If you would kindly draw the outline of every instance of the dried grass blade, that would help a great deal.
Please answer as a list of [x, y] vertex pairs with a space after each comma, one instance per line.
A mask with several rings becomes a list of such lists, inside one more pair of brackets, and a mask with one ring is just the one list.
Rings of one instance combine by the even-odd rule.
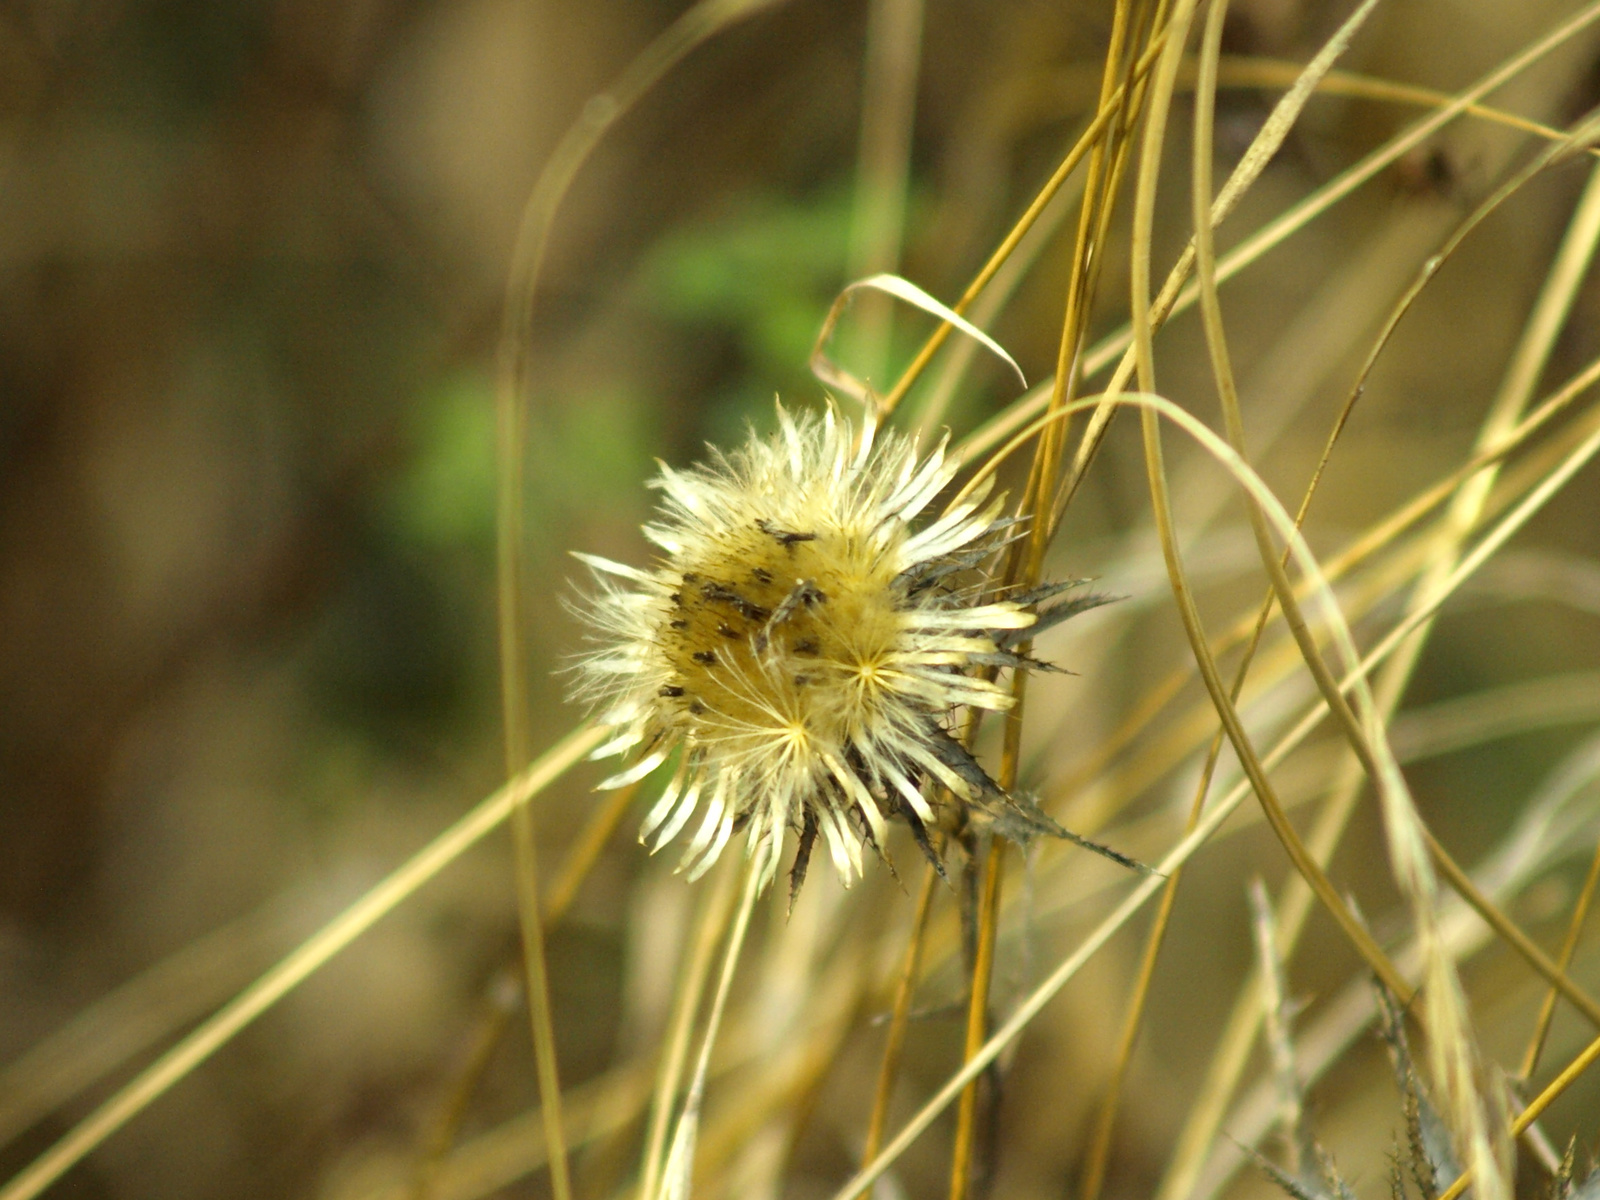
[[1264, 884], [1258, 875], [1252, 878], [1248, 890], [1257, 960], [1257, 975], [1262, 983], [1260, 1001], [1267, 1045], [1279, 1096], [1280, 1113], [1278, 1121], [1288, 1157], [1288, 1175], [1299, 1176], [1310, 1144], [1303, 1127], [1304, 1100], [1289, 1028], [1289, 1006], [1285, 966], [1279, 951], [1273, 909]]
[[364, 896], [290, 954], [122, 1088], [1, 1189], [0, 1200], [30, 1200], [272, 1006], [507, 818], [514, 807], [550, 784], [603, 740], [604, 731], [585, 725], [565, 737], [511, 781], [483, 801]]
[[1002, 360], [1012, 369], [1023, 387], [1027, 387], [1026, 379], [1018, 363], [997, 341], [956, 312], [909, 281], [895, 275], [883, 273], [849, 283], [836, 297], [821, 326], [809, 361], [810, 369], [819, 380], [865, 405], [870, 419], [880, 420], [888, 414], [887, 402], [877, 398], [866, 383], [833, 362], [825, 352], [841, 315], [856, 292], [862, 290], [877, 291], [898, 299], [932, 315], [975, 340]]
[[[1277, 834], [1299, 870], [1340, 925], [1347, 937], [1396, 995], [1406, 994], [1404, 982], [1362, 925], [1357, 922], [1298, 837], [1279, 804], [1219, 676], [1186, 577], [1176, 542], [1159, 433], [1159, 418], [1155, 408], [1145, 407], [1141, 413], [1149, 483], [1156, 524], [1178, 608], [1204, 681], [1238, 755]], [[1155, 387], [1149, 300], [1150, 235], [1160, 163], [1160, 141], [1146, 136], [1135, 203], [1131, 277], [1135, 359], [1141, 388], [1150, 393]], [[1284, 114], [1270, 138], [1264, 129], [1241, 164], [1211, 210], [1211, 220], [1228, 208], [1258, 174], [1282, 140], [1299, 108], [1282, 102], [1274, 115]], [[1150, 128], [1162, 129], [1182, 47], [1180, 38], [1172, 38], [1159, 65], [1151, 95]], [[1314, 61], [1324, 72], [1378, 0], [1367, 0], [1330, 45], [1337, 50]], [[1173, 23], [1184, 29], [1193, 5], [1180, 3]], [[1102, 411], [1113, 412], [1118, 382], [1114, 377], [1109, 398], [1114, 404]], [[1200, 225], [1208, 229], [1211, 221], [1201, 220]], [[1308, 85], [1299, 103], [1311, 93]], [[1350, 646], [1352, 666], [1357, 657]], [[1329, 700], [1339, 700], [1337, 690]]]

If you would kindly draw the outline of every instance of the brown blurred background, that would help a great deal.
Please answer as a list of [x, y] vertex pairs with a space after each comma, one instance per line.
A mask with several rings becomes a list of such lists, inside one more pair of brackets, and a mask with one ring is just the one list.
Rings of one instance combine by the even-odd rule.
[[[492, 365], [511, 236], [538, 167], [580, 107], [685, 6], [677, 2], [478, 0], [20, 0], [0, 6], [0, 1063], [9, 1063], [154, 963], [181, 956], [82, 1028], [77, 1059], [153, 1053], [139, 1029], [191, 1022], [494, 786], [500, 768], [493, 624]], [[575, 719], [548, 673], [579, 641], [559, 602], [573, 547], [637, 559], [652, 457], [679, 462], [769, 416], [771, 397], [818, 398], [803, 364], [822, 314], [847, 273], [866, 11], [847, 0], [788, 0], [703, 46], [623, 120], [580, 175], [559, 219], [538, 305], [528, 529], [534, 558], [537, 739], [547, 742]], [[506, 852], [497, 841], [458, 866], [71, 1174], [53, 1194], [75, 1197], [315, 1196], [372, 1145], [415, 1147], [516, 943]], [[957, 0], [927, 5], [903, 273], [937, 295], [953, 297], [1075, 134], [1092, 102], [1110, 4]], [[1451, 225], [1527, 143], [1474, 125], [1449, 133], [1242, 280], [1229, 303], [1247, 402], [1293, 391], [1310, 415], [1273, 450], [1268, 480], [1296, 496], [1331, 415], [1387, 305]], [[1470, 441], [1583, 178], [1581, 164], [1543, 178], [1477, 235], [1416, 310], [1378, 373], [1326, 491], [1322, 540], [1365, 523], [1458, 459]], [[619, 838], [552, 944], [564, 1075], [577, 1082], [604, 1068], [631, 1033], [620, 1021], [638, 848]], [[1349, 67], [1442, 88], [1461, 87], [1572, 5], [1394, 2], [1357, 41]], [[1422, 697], [1595, 661], [1595, 615], [1536, 601], [1445, 625], [1417, 686]], [[1369, 103], [1319, 100], [1237, 219], [1228, 241], [1331, 175], [1411, 114]], [[1540, 774], [1572, 739], [1566, 729], [1438, 767], [1418, 781], [1424, 804], [1472, 791], [1456, 829], [1468, 858], [1505, 828], [1496, 788]], [[1094, 573], [1145, 511], [1137, 445], [1113, 443], [1074, 517], [1072, 573]], [[1165, 612], [1082, 683], [1074, 739], [1089, 740], [1174, 659], [1177, 628]], [[1228, 50], [1304, 60], [1348, 7], [1294, 0], [1236, 0]], [[995, 328], [1034, 379], [1051, 369], [1066, 266], [1063, 248], [1049, 253]], [[1559, 125], [1596, 103], [1593, 42], [1577, 41], [1499, 100]], [[1114, 1185], [1148, 1188], [1197, 1061], [1144, 1094], [1152, 1133], [1129, 1132]], [[1532, 539], [1581, 564], [1600, 551], [1592, 477], [1541, 518]], [[4, 1132], [0, 1179], [30, 1160], [107, 1090], [66, 1081], [54, 1116]], [[482, 1125], [532, 1103], [532, 1075], [518, 1027], [473, 1110]], [[1166, 338], [1163, 381], [1208, 420], [1214, 412], [1193, 320]], [[1270, 94], [1226, 92], [1219, 111], [1219, 170], [1229, 167], [1267, 112]], [[540, 807], [546, 847], [556, 857], [590, 805], [588, 775], [561, 783]], [[1591, 285], [1549, 375], [1558, 380], [1600, 350]], [[1002, 373], [980, 364], [950, 418], [961, 429], [1012, 394]], [[1182, 185], [1164, 197], [1160, 246], [1170, 258], [1188, 226]], [[1247, 957], [1237, 859], [1224, 880], [1238, 967]], [[1103, 327], [1125, 312], [1123, 266], [1110, 262]], [[1228, 988], [1167, 1013], [1214, 1023]], [[898, 354], [925, 324], [897, 323]]]

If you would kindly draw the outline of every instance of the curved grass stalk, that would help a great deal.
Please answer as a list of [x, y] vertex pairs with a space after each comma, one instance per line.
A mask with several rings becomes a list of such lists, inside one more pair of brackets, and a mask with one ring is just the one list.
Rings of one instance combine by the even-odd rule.
[[[1215, 716], [1208, 704], [1195, 708], [1144, 750], [1130, 769], [1090, 792], [1088, 808], [1079, 803], [1069, 817], [1074, 827], [1093, 833], [1102, 828], [1115, 796], [1138, 796], [1203, 744], [1214, 725]], [[1485, 510], [1484, 520], [1499, 514], [1510, 501], [1521, 496], [1595, 430], [1600, 429], [1600, 412], [1593, 412], [1541, 449], [1526, 463], [1509, 473]], [[1419, 540], [1370, 578], [1351, 596], [1348, 608], [1361, 616], [1418, 572], [1428, 559], [1428, 542]], [[1149, 702], [1170, 700], [1188, 677], [1188, 671], [1174, 671], [1118, 729], [1128, 740], [1154, 716], [1158, 706]], [[1075, 795], [1087, 788], [1110, 756], [1097, 752], [1087, 766], [1078, 768], [1051, 790], [1055, 796]], [[1263, 687], [1274, 686], [1299, 659], [1298, 647], [1291, 645], [1275, 649], [1256, 674], [1265, 677]], [[1223, 646], [1250, 632], [1243, 620], [1229, 634], [1217, 639], [1212, 653], [1220, 655]], [[1328, 836], [1324, 825], [1312, 833], [1308, 843], [1319, 856], [1325, 853]], [[1351, 559], [1348, 550], [1324, 568], [1330, 580]], [[1360, 539], [1369, 551], [1372, 541]], [[1308, 590], [1303, 582], [1296, 594]]]
[[[1368, 562], [1448, 500], [1464, 482], [1487, 466], [1501, 463], [1600, 381], [1600, 359], [1596, 359], [1550, 396], [1503, 437], [1476, 451], [1470, 458], [1366, 530], [1328, 560], [1323, 571], [1330, 581], [1344, 578]], [[1146, 694], [1137, 707], [1097, 748], [1091, 761], [1075, 770], [1061, 790], [1072, 791], [1127, 746], [1174, 697], [1193, 673], [1192, 665], [1177, 668]], [[1576, 441], [1587, 435], [1588, 420], [1533, 457], [1525, 474], [1531, 481], [1543, 476], [1550, 464], [1564, 458]], [[1013, 436], [1001, 452], [990, 457], [974, 476], [979, 482], [1045, 424], [1062, 419], [1064, 413], [1040, 415]], [[1255, 618], [1243, 617], [1215, 641], [1212, 654], [1219, 655], [1247, 640]], [[1491, 515], [1499, 511], [1504, 499], [1491, 499], [1485, 511]], [[1517, 495], [1533, 483], [1527, 481], [1505, 490], [1506, 495]], [[952, 452], [968, 458], [976, 451], [967, 443]], [[1378, 592], [1387, 594], [1392, 582], [1379, 585]], [[1304, 583], [1296, 595], [1304, 594]]]
[[[1255, 1035], [1256, 1011], [1242, 991], [1214, 1054], [1199, 1099], [1192, 1108], [1157, 1200], [1191, 1195]], [[1579, 436], [1559, 448], [1560, 458], [1554, 464], [1535, 463], [1529, 477], [1538, 481], [1523, 498], [1458, 564], [1420, 607], [1416, 605], [1367, 657], [1369, 664], [1384, 660], [1414, 630], [1423, 626], [1451, 595], [1542, 505], [1549, 495], [1596, 453], [1600, 421], [1587, 421], [1571, 432]], [[1329, 804], [1307, 840], [1319, 858], [1330, 854], [1349, 812], [1348, 804]], [[1280, 930], [1296, 934], [1308, 911], [1309, 892], [1291, 886], [1280, 906]], [[1344, 780], [1336, 780], [1335, 800], [1339, 800]], [[1522, 494], [1519, 486], [1505, 488], [1509, 495]]]
[[[1359, 723], [1321, 659], [1270, 542], [1266, 516], [1252, 486], [1251, 516], [1262, 558], [1286, 619], [1330, 709], [1339, 719], [1383, 801], [1396, 874], [1414, 902], [1414, 914], [1427, 945], [1438, 946], [1433, 911], [1434, 884], [1414, 806], [1364, 682], [1358, 682], [1354, 694], [1363, 711]], [[1390, 990], [1403, 998], [1405, 986], [1361, 924], [1354, 920], [1283, 814], [1218, 675], [1175, 542], [1156, 411], [1147, 407], [1141, 414], [1153, 505], [1178, 607], [1205, 682], [1237, 754], [1270, 820], [1299, 872]], [[1461, 1136], [1466, 1140], [1485, 1186], [1497, 1197], [1504, 1192], [1505, 1165], [1493, 1167], [1499, 1186], [1490, 1190], [1489, 1118], [1477, 1103], [1474, 1078], [1476, 1055], [1467, 1032], [1464, 997], [1447, 958], [1432, 956], [1426, 1004], [1436, 1071]], [[1216, 380], [1235, 453], [1242, 448], [1243, 430], [1221, 322], [1210, 241], [1211, 215], [1224, 201], [1208, 202], [1208, 152], [1196, 175], [1196, 259], [1200, 274], [1201, 304]], [[1159, 163], [1159, 144], [1147, 142], [1136, 199], [1132, 275], [1135, 349], [1140, 385], [1147, 391], [1154, 387], [1152, 333], [1149, 321], [1149, 241]], [[1348, 670], [1360, 659], [1325, 582], [1318, 587], [1327, 600], [1327, 617]], [[1314, 569], [1300, 545], [1290, 544], [1308, 577]], [[1362, 6], [1344, 28], [1352, 32], [1373, 5]]]
[[[1137, 975], [1126, 1006], [1113, 1067], [1084, 1160], [1079, 1190], [1084, 1200], [1098, 1200], [1107, 1170], [1121, 1094], [1143, 1019], [1160, 952], [1175, 904], [1182, 875], [1181, 867], [1170, 875], [1146, 940]], [[1196, 224], [1199, 259], [1204, 267], [1210, 255], [1209, 205], [1211, 153], [1211, 122], [1214, 99], [1214, 76], [1228, 0], [1213, 0], [1202, 37], [1201, 65], [1195, 106], [1194, 187], [1197, 211]], [[1186, 821], [1185, 832], [1193, 832], [1203, 810], [1223, 742], [1221, 730], [1212, 738]], [[1271, 598], [1262, 606], [1229, 693], [1230, 702], [1236, 704], [1271, 612]], [[1141, 193], [1146, 202], [1146, 216], [1154, 192], [1153, 183], [1147, 192]], [[1148, 243], [1146, 239], [1143, 260], [1148, 287]], [[1160, 161], [1153, 153], [1149, 162]]]
[[[1486, 461], [1500, 461], [1512, 444], [1524, 444], [1526, 439], [1600, 377], [1599, 361], [1579, 373], [1518, 424], [1515, 433], [1497, 442], [1494, 454], [1481, 453], [1362, 536], [1330, 560], [1323, 571], [1329, 580], [1348, 574], [1391, 541], [1402, 530], [1449, 495], [1453, 487]], [[1126, 795], [1138, 795], [1201, 744], [1216, 717], [1209, 704], [1194, 711], [1141, 755], [1133, 773], [1120, 781], [1116, 790]], [[1512, 471], [1485, 506], [1480, 521], [1497, 516], [1510, 501], [1522, 496], [1600, 426], [1600, 412], [1592, 412]], [[1362, 590], [1351, 598], [1354, 613], [1363, 614], [1420, 570], [1427, 560], [1427, 534], [1362, 586]], [[1110, 739], [1124, 745], [1174, 696], [1193, 667], [1175, 671], [1148, 696]], [[1088, 785], [1110, 755], [1098, 750], [1088, 765], [1077, 769], [1055, 789], [1057, 795], [1071, 794]], [[1282, 678], [1290, 663], [1298, 660], [1298, 649], [1291, 646], [1275, 652], [1263, 670], [1269, 682]], [[1247, 618], [1214, 643], [1214, 655], [1250, 635], [1252, 622]], [[1104, 826], [1104, 818], [1080, 810], [1072, 816], [1074, 826], [1093, 832]], [[1314, 832], [1310, 843], [1319, 855], [1328, 835]], [[1295, 594], [1309, 594], [1310, 583], [1302, 581]], [[1049, 414], [1036, 420], [1035, 425], [1058, 418]]]
[[[1510, 1169], [1502, 1112], [1488, 1108], [1478, 1086], [1480, 1054], [1470, 1032], [1465, 999], [1455, 969], [1440, 939], [1436, 922], [1434, 864], [1446, 873], [1456, 890], [1542, 974], [1563, 978], [1560, 971], [1481, 895], [1422, 825], [1389, 746], [1384, 723], [1392, 709], [1378, 715], [1370, 691], [1359, 686], [1354, 694], [1362, 711], [1359, 717], [1345, 702], [1298, 610], [1293, 590], [1280, 565], [1260, 509], [1252, 504], [1249, 510], [1262, 560], [1303, 658], [1383, 806], [1396, 878], [1410, 899], [1427, 963], [1426, 1014], [1433, 1074], [1452, 1126], [1487, 1194], [1507, 1195]], [[1554, 143], [1489, 197], [1459, 227], [1440, 253], [1430, 258], [1416, 282], [1397, 305], [1351, 392], [1351, 405], [1361, 392], [1367, 373], [1401, 317], [1439, 267], [1485, 217], [1585, 135], [1581, 129], [1569, 139]], [[1197, 255], [1202, 313], [1216, 381], [1232, 445], [1242, 451], [1243, 427], [1222, 328], [1203, 203], [1197, 200]], [[1591, 1014], [1600, 1013], [1586, 997], [1574, 1001]], [[1154, 417], [1144, 414], [1148, 441]], [[1307, 876], [1315, 891], [1322, 892], [1315, 879]], [[1344, 424], [1342, 413], [1333, 436]]]
[[[1579, 209], [1474, 451], [1481, 453], [1516, 426], [1600, 235], [1600, 197], [1593, 183]], [[1258, 1016], [1242, 990], [1201, 1101], [1194, 1108], [1161, 1191], [1161, 1200], [1172, 1200], [1185, 1194], [1184, 1179], [1192, 1179], [1213, 1136], [1227, 1097], [1241, 1071]], [[1351, 394], [1352, 403], [1390, 333], [1441, 262], [1484, 217], [1590, 130], [1581, 127], [1564, 143], [1554, 143], [1482, 203], [1423, 272], [1392, 313]], [[1446, 519], [1447, 528], [1433, 562], [1417, 584], [1416, 599], [1428, 598], [1454, 564], [1453, 547], [1475, 522], [1494, 482], [1493, 466], [1463, 476]], [[1329, 803], [1316, 840], [1332, 849], [1353, 809], [1360, 779], [1375, 767], [1350, 710], [1337, 708], [1361, 767], [1347, 767]], [[1407, 679], [1421, 652], [1424, 634], [1387, 666], [1377, 685], [1377, 713], [1363, 722], [1387, 720], [1397, 707]], [[1309, 897], [1293, 889], [1283, 900], [1280, 930], [1291, 946], [1302, 928]], [[1457, 1096], [1476, 1096], [1477, 1084], [1464, 1062], [1454, 1064]], [[1328, 695], [1332, 682], [1303, 637], [1302, 649], [1320, 688]], [[1413, 863], [1418, 897], [1432, 890], [1425, 861], [1418, 856]], [[1285, 581], [1268, 566], [1282, 602]], [[1449, 985], [1429, 989], [1429, 997], [1455, 992]], [[1401, 809], [1390, 807], [1391, 820], [1402, 816]], [[1263, 545], [1263, 561], [1271, 556]], [[1436, 1073], [1446, 1068], [1435, 1062]]]
[[[1218, 673], [1176, 545], [1159, 433], [1159, 415], [1154, 407], [1144, 407], [1141, 412], [1148, 477], [1156, 523], [1177, 606], [1205, 684], [1236, 753], [1274, 829], [1296, 867], [1344, 933], [1386, 986], [1406, 1003], [1410, 990], [1363, 925], [1356, 919], [1287, 820]], [[1150, 238], [1160, 157], [1160, 141], [1148, 140], [1144, 146], [1135, 201], [1130, 273], [1134, 319], [1134, 355], [1141, 390], [1154, 393], [1153, 329], [1150, 319]], [[1287, 131], [1299, 109], [1282, 104], [1277, 112], [1276, 140], [1264, 136], [1275, 124], [1271, 118], [1256, 143], [1271, 147], [1254, 169], [1257, 174]], [[1352, 642], [1327, 585], [1321, 582], [1327, 605], [1326, 616], [1351, 664], [1358, 660]], [[1151, 123], [1159, 128], [1177, 66], [1175, 56], [1160, 67], [1166, 88], [1156, 87]], [[1316, 570], [1285, 513], [1279, 532], [1288, 537], [1308, 577]], [[1245, 166], [1252, 161], [1249, 151], [1231, 181], [1240, 180], [1236, 196], [1254, 180]], [[1368, 0], [1346, 24], [1347, 38], [1377, 0]], [[1102, 402], [1101, 413], [1114, 413], [1118, 379], [1113, 377], [1111, 393]], [[1094, 424], [1093, 418], [1079, 451], [1092, 444]], [[1242, 465], [1233, 454], [1235, 475], [1243, 481]], [[1223, 207], [1220, 196], [1212, 211]], [[1332, 65], [1328, 55], [1322, 68]]]
[[[1401, 533], [1444, 502], [1462, 482], [1485, 464], [1503, 462], [1506, 452], [1520, 445], [1600, 379], [1599, 359], [1559, 389], [1517, 425], [1516, 431], [1480, 452], [1369, 529], [1328, 560], [1323, 570], [1330, 581], [1344, 578], [1389, 546]], [[1192, 664], [1176, 668], [1143, 696], [1136, 707], [1096, 747], [1092, 754], [1053, 788], [1056, 795], [1078, 795], [1179, 693], [1193, 673]], [[1209, 726], [1208, 710], [1194, 710], [1182, 724], [1164, 734], [1157, 746], [1146, 749], [1127, 775], [1120, 790], [1136, 794], [1167, 773], [1203, 739]], [[1484, 515], [1495, 516], [1510, 499], [1524, 492], [1593, 428], [1597, 414], [1591, 413], [1508, 474], [1508, 486], [1497, 489]], [[1429, 553], [1427, 542], [1417, 542], [1364, 584], [1350, 602], [1356, 615], [1363, 614], [1420, 570]], [[1213, 641], [1213, 655], [1220, 655], [1250, 638], [1257, 618], [1243, 617]], [[1092, 832], [1104, 823], [1104, 817], [1081, 807], [1071, 815], [1075, 826]], [[1267, 671], [1269, 680], [1280, 678], [1286, 660], [1274, 659], [1278, 669]], [[1295, 594], [1306, 594], [1303, 582]], [[1036, 424], [1052, 418], [1038, 417]]]
[[[1344, 577], [1393, 542], [1400, 534], [1446, 500], [1462, 482], [1484, 466], [1499, 461], [1567, 407], [1600, 378], [1599, 359], [1560, 388], [1509, 432], [1374, 526], [1333, 557], [1323, 570], [1330, 580]], [[1089, 761], [1075, 769], [1056, 789], [1060, 795], [1079, 791], [1176, 696], [1193, 669], [1177, 668], [1150, 692], [1109, 737], [1102, 739]], [[1484, 510], [1485, 518], [1497, 514], [1510, 499], [1523, 494], [1595, 427], [1594, 413], [1560, 435], [1508, 475], [1507, 486], [1498, 489]], [[1167, 772], [1200, 741], [1207, 719], [1198, 709], [1187, 723], [1164, 736], [1162, 748], [1142, 754], [1134, 775], [1122, 790], [1136, 793]], [[1426, 556], [1427, 545], [1419, 544], [1399, 557], [1363, 588], [1365, 595], [1354, 598], [1356, 612], [1361, 613], [1412, 575]], [[1214, 643], [1213, 654], [1218, 654], [1252, 636], [1253, 619], [1244, 617]], [[1038, 427], [1057, 418], [1047, 413], [1017, 435], [1002, 453], [1009, 453]], [[1079, 813], [1073, 820], [1092, 831], [1104, 823], [1101, 819]], [[1295, 594], [1304, 594], [1307, 585], [1301, 584]], [[1280, 671], [1268, 671], [1269, 678], [1278, 678]]]
[[[1078, 971], [1165, 884], [1162, 877], [1187, 862], [1252, 792], [1252, 781], [1246, 780], [1209, 808], [1193, 832], [1181, 840], [1131, 892], [1027, 998], [963, 1067], [955, 1073], [874, 1159], [835, 1194], [835, 1200], [847, 1200], [872, 1183], [1025, 1028]], [[1338, 683], [1341, 691], [1351, 688], [1389, 658], [1413, 631], [1433, 616], [1448, 597], [1537, 513], [1576, 473], [1600, 452], [1600, 432], [1598, 428], [1465, 555], [1426, 608], [1409, 613]], [[1329, 608], [1328, 615], [1337, 622], [1337, 609], [1309, 551], [1271, 492], [1222, 440], [1184, 411], [1160, 396], [1125, 393], [1114, 398], [1118, 405], [1152, 408], [1181, 428], [1224, 465], [1272, 518], [1277, 532], [1294, 548], [1297, 565], [1313, 574]], [[1320, 696], [1289, 732], [1283, 735], [1259, 761], [1263, 771], [1278, 765], [1329, 713]], [[1103, 401], [1103, 396], [1073, 402], [1079, 412]]]

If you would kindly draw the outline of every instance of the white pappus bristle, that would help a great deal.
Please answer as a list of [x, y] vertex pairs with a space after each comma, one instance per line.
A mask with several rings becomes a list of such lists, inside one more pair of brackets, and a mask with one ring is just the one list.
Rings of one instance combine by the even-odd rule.
[[967, 797], [972, 780], [952, 767], [945, 725], [957, 706], [1004, 710], [1011, 694], [977, 670], [1005, 660], [998, 637], [1033, 624], [1034, 613], [1006, 601], [979, 603], [982, 584], [969, 569], [982, 552], [1000, 544], [999, 504], [979, 494], [916, 527], [913, 523], [956, 474], [941, 445], [923, 458], [910, 439], [882, 430], [863, 452], [851, 423], [830, 410], [822, 416], [792, 414], [778, 407], [779, 432], [688, 470], [660, 469], [661, 509], [646, 532], [664, 555], [645, 571], [585, 556], [599, 587], [580, 604], [597, 645], [576, 664], [580, 696], [604, 707], [601, 720], [616, 727], [599, 754], [640, 754], [602, 787], [633, 782], [676, 753], [678, 766], [643, 827], [653, 850], [692, 830], [681, 869], [698, 876], [711, 866], [736, 830], [744, 829], [764, 885], [775, 875], [788, 830], [799, 836], [796, 884], [819, 834], [847, 885], [860, 872], [863, 845], [881, 848], [886, 817], [903, 817], [923, 839], [934, 812], [921, 790], [930, 779]]

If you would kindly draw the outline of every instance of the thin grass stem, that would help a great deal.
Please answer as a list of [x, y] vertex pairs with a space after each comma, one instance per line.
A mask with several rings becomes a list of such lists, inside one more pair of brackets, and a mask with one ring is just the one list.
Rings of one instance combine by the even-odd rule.
[[[914, 995], [938, 873], [929, 863], [924, 870], [904, 959], [897, 982], [891, 1017], [880, 1067], [862, 1153], [863, 1162], [871, 1161], [880, 1150], [909, 1024], [911, 1002]], [[868, 1200], [864, 1193], [858, 1200]]]
[[658, 1194], [666, 1164], [667, 1139], [673, 1107], [687, 1059], [700, 1001], [714, 961], [715, 950], [730, 917], [734, 896], [734, 871], [728, 869], [715, 871], [715, 884], [704, 902], [696, 929], [694, 942], [675, 993], [675, 1005], [657, 1078], [646, 1135], [640, 1196], [650, 1200]]
[[[995, 836], [990, 840], [983, 867], [983, 880], [976, 918], [978, 939], [969, 985], [963, 1058], [970, 1060], [982, 1047], [987, 1035], [990, 985], [992, 981], [1003, 871], [1004, 841]], [[962, 1093], [958, 1104], [956, 1128], [951, 1157], [950, 1200], [965, 1200], [971, 1188], [979, 1082], [975, 1079]]]
[[[1600, 844], [1598, 844], [1580, 889], [1556, 963], [1559, 970], [1564, 974], [1572, 960], [1590, 904], [1600, 880]], [[1559, 990], [1552, 985], [1543, 999], [1533, 1034], [1519, 1070], [1519, 1078], [1529, 1080], [1536, 1069], [1553, 1017]]]

